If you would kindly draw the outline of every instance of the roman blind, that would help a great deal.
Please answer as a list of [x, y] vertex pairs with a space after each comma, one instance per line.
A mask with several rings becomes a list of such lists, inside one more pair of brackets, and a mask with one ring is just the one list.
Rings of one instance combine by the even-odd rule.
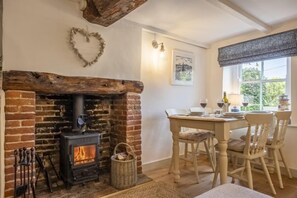
[[223, 47], [218, 49], [219, 54], [218, 55], [218, 61], [221, 67], [251, 62], [276, 58], [293, 56], [297, 55], [297, 29], [287, 31], [255, 39], [235, 44]]

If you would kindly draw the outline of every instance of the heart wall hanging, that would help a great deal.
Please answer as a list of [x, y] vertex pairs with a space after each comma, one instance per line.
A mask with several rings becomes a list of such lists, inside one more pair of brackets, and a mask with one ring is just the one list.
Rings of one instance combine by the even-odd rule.
[[103, 54], [105, 46], [105, 43], [101, 35], [96, 32], [92, 32], [90, 33], [87, 31], [83, 29], [72, 27], [70, 33], [70, 44], [75, 53], [84, 63], [84, 67], [89, 66], [97, 62], [99, 57]]

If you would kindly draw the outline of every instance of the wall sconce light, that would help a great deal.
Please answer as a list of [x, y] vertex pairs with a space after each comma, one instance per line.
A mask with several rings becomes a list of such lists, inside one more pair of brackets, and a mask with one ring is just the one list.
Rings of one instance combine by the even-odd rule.
[[160, 50], [161, 53], [164, 53], [165, 52], [165, 48], [163, 42], [161, 43], [159, 43], [155, 40], [153, 40], [152, 43], [153, 48], [157, 49], [159, 46], [160, 45], [161, 45]]

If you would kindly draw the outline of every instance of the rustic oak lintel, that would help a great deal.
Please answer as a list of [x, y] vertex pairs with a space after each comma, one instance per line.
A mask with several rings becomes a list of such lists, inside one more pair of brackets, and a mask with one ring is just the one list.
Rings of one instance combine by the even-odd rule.
[[91, 77], [85, 77], [63, 76], [51, 73], [36, 72], [26, 71], [3, 71], [3, 90], [15, 90], [34, 91], [38, 93], [55, 94], [86, 94], [91, 95], [114, 94], [121, 94], [129, 92], [140, 93], [143, 91], [143, 83], [139, 81], [125, 80], [121, 80], [101, 78]]

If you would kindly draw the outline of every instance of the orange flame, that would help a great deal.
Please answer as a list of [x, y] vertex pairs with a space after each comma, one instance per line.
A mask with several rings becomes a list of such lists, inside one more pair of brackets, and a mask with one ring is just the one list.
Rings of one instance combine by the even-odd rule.
[[82, 146], [74, 147], [74, 165], [78, 165], [88, 163], [93, 162], [95, 161], [96, 153], [96, 145], [84, 145], [86, 146]]

